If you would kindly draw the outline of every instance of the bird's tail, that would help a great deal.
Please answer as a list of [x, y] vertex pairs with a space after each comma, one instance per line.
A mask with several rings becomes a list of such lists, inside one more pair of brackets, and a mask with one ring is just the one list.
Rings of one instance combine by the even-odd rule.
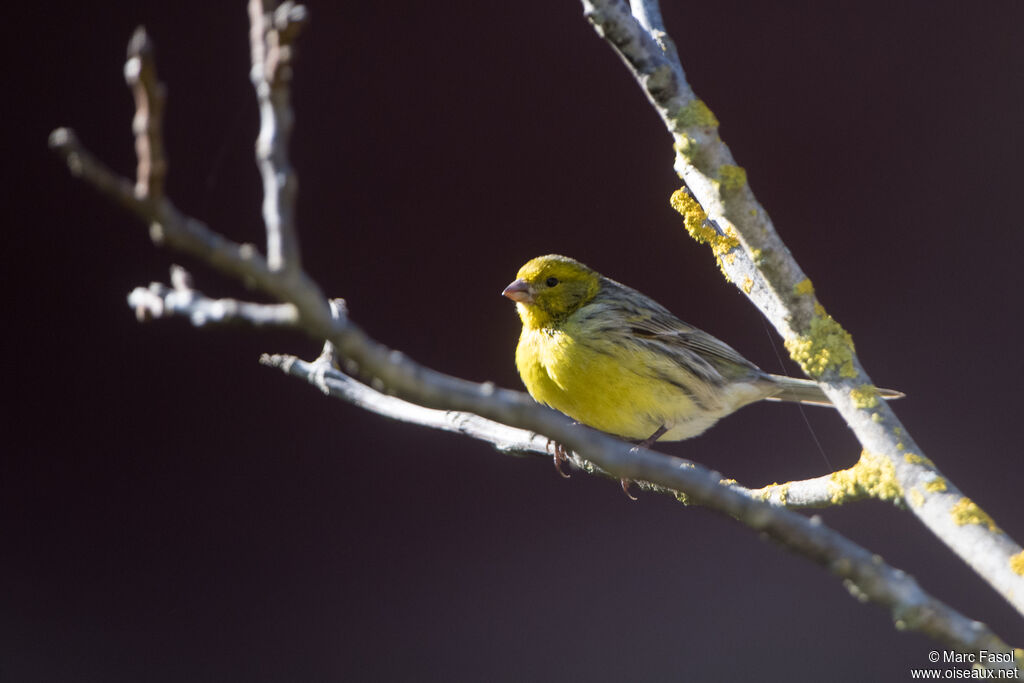
[[[804, 379], [792, 378], [779, 375], [770, 375], [771, 378], [779, 389], [778, 393], [765, 399], [770, 400], [797, 402], [811, 405], [832, 406], [831, 402], [821, 389], [815, 382]], [[878, 392], [880, 397], [887, 400], [902, 398], [905, 394], [895, 390], [879, 388]]]

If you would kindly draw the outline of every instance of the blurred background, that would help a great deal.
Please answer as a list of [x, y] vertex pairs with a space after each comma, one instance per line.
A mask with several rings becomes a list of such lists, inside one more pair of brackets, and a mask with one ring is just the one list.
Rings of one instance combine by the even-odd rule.
[[[183, 320], [138, 325], [124, 300], [132, 287], [166, 279], [172, 262], [190, 268], [197, 288], [213, 296], [248, 294], [187, 258], [152, 247], [144, 227], [70, 176], [45, 147], [49, 130], [65, 124], [116, 171], [133, 173], [132, 102], [122, 77], [125, 47], [134, 27], [144, 23], [156, 42], [159, 72], [167, 87], [168, 192], [180, 207], [236, 240], [262, 243], [261, 190], [252, 150], [258, 122], [249, 75], [245, 3], [119, 1], [40, 9], [13, 17], [8, 56], [6, 285], [8, 394], [0, 490], [0, 681], [721, 680], [744, 676], [810, 681], [906, 680], [937, 643], [896, 629], [885, 610], [856, 602], [832, 576], [724, 517], [648, 494], [631, 503], [615, 483], [578, 474], [564, 481], [544, 458], [509, 458], [470, 440], [391, 422], [325, 397], [311, 387], [256, 364], [262, 351], [315, 356], [320, 344], [293, 334], [189, 327]], [[296, 64], [292, 158], [300, 178], [298, 218], [305, 265], [329, 295], [347, 298], [353, 318], [376, 338], [447, 374], [519, 388], [513, 357], [520, 321], [500, 292], [524, 261], [547, 252], [568, 254], [656, 298], [683, 319], [721, 337], [768, 371], [798, 373], [756, 310], [719, 273], [709, 252], [688, 238], [667, 199], [676, 187], [670, 137], [617, 57], [583, 20], [580, 3], [338, 3], [313, 1]], [[723, 137], [827, 308], [852, 334], [873, 381], [908, 393], [895, 409], [925, 453], [1012, 536], [1022, 541], [1018, 268], [1024, 108], [1024, 8], [1018, 3], [665, 3], [664, 14], [693, 87], [719, 118]], [[822, 511], [823, 521], [917, 577], [924, 588], [1021, 646], [1024, 621], [909, 514], [880, 502]], [[797, 407], [764, 403], [746, 408], [697, 439], [661, 447], [754, 486], [830, 471]], [[812, 407], [805, 412], [833, 467], [853, 465], [860, 449], [838, 416]]]

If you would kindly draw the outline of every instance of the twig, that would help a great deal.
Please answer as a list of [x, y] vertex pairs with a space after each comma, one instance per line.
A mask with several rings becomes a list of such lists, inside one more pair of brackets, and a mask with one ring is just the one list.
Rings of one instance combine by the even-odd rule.
[[295, 226], [295, 202], [298, 184], [297, 178], [291, 167], [287, 154], [294, 118], [290, 103], [290, 83], [292, 75], [293, 42], [308, 18], [306, 7], [290, 2], [279, 4], [274, 0], [249, 0], [251, 58], [251, 79], [257, 94], [261, 124], [256, 146], [256, 155], [264, 186], [263, 214], [267, 236], [267, 262], [271, 271], [285, 270], [296, 274], [301, 270], [299, 243]]
[[128, 296], [129, 306], [133, 308], [140, 322], [160, 318], [175, 316], [186, 316], [194, 325], [242, 323], [258, 327], [269, 326], [293, 327], [299, 321], [295, 306], [289, 303], [277, 304], [265, 304], [228, 299], [211, 299], [191, 287], [190, 276], [179, 266], [172, 266], [172, 288], [157, 282], [151, 283], [148, 288], [137, 287]]
[[154, 47], [144, 27], [139, 26], [128, 44], [128, 57], [124, 70], [125, 78], [132, 91], [135, 102], [136, 112], [133, 121], [137, 159], [137, 168], [135, 192], [138, 197], [159, 200], [163, 195], [167, 166], [162, 136], [163, 114], [166, 98], [166, 88], [158, 79], [155, 66]]
[[236, 243], [211, 230], [205, 223], [182, 213], [165, 197], [156, 202], [136, 196], [129, 181], [115, 174], [84, 147], [71, 129], [60, 128], [50, 133], [49, 146], [64, 160], [72, 174], [90, 184], [98, 191], [134, 214], [150, 226], [151, 237], [157, 244], [174, 248], [198, 258], [213, 267], [269, 294], [280, 301], [291, 301], [301, 310], [321, 309], [321, 316], [329, 317], [327, 305], [316, 284], [303, 272], [294, 275], [295, 282], [286, 281], [270, 270], [268, 264], [253, 245]]
[[397, 397], [382, 393], [335, 369], [322, 356], [312, 363], [304, 361], [292, 355], [264, 354], [260, 359], [261, 364], [281, 370], [287, 374], [305, 380], [325, 393], [382, 416], [400, 421], [440, 430], [462, 434], [489, 443], [501, 452], [515, 455], [544, 454], [550, 457], [547, 438], [530, 431], [513, 427], [466, 412], [425, 408]]
[[998, 528], [991, 518], [942, 475], [911, 438], [886, 402], [878, 399], [871, 381], [859, 363], [849, 336], [825, 311], [814, 294], [813, 287], [777, 233], [769, 217], [754, 197], [745, 175], [718, 134], [716, 118], [691, 90], [674, 49], [666, 50], [642, 25], [654, 23], [656, 0], [634, 0], [634, 6], [640, 6], [642, 21], [634, 18], [625, 0], [583, 0], [584, 14], [598, 32], [618, 52], [673, 135], [677, 155], [675, 167], [698, 202], [690, 202], [683, 191], [673, 198], [693, 235], [711, 245], [727, 278], [738, 286], [777, 328], [791, 354], [810, 376], [820, 381], [824, 390], [869, 454], [886, 459], [913, 513], [1020, 613], [1024, 615], [1024, 576], [1014, 569], [1013, 559], [1022, 553], [1021, 546]]

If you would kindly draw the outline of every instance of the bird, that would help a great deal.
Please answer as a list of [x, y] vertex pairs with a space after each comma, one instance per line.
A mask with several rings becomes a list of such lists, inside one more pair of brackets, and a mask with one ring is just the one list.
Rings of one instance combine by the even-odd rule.
[[[634, 449], [648, 448], [657, 441], [678, 441], [698, 436], [724, 417], [758, 400], [786, 401], [815, 405], [832, 405], [829, 399], [815, 382], [765, 372], [726, 343], [680, 319], [650, 297], [605, 276], [570, 257], [552, 254], [531, 259], [501, 293], [514, 302], [523, 326], [515, 354], [516, 368], [530, 396], [587, 426], [635, 443]], [[565, 450], [556, 443], [554, 463], [562, 477], [561, 462], [567, 458]], [[878, 390], [882, 398], [898, 398], [904, 394], [891, 390]], [[628, 480], [622, 484], [628, 494]]]

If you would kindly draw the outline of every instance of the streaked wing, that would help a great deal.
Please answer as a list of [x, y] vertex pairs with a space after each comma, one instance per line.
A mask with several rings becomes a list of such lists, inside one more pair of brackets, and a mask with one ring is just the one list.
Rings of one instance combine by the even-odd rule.
[[[711, 335], [680, 320], [661, 305], [636, 291], [614, 282], [608, 283], [614, 286], [604, 288], [608, 295], [605, 301], [608, 305], [619, 309], [622, 314], [611, 318], [621, 320], [627, 331], [638, 338], [651, 340], [662, 344], [667, 350], [691, 358], [695, 355], [707, 362], [727, 379], [736, 379], [745, 375], [762, 373], [759, 369], [730, 346]], [[639, 298], [645, 304], [639, 307], [634, 304]]]

